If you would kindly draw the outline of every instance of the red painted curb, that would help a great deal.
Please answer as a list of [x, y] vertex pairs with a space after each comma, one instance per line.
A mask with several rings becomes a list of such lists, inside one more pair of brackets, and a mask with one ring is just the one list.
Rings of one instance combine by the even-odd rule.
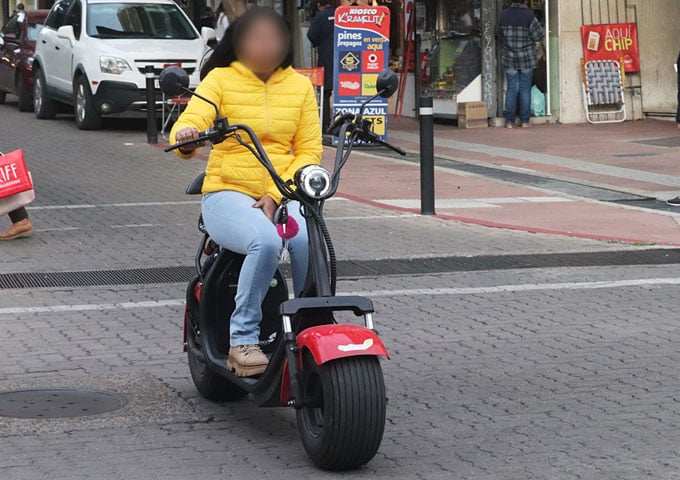
[[[466, 217], [436, 214], [432, 217], [448, 220], [452, 220], [486, 227], [506, 229], [533, 233], [557, 235], [603, 241], [611, 241], [634, 244], [643, 243], [651, 243], [662, 246], [680, 247], [680, 244], [610, 236], [572, 232], [568, 232], [541, 228], [499, 223], [487, 221]], [[353, 201], [383, 209], [418, 214], [418, 210], [389, 205], [348, 194], [338, 193], [337, 196]]]

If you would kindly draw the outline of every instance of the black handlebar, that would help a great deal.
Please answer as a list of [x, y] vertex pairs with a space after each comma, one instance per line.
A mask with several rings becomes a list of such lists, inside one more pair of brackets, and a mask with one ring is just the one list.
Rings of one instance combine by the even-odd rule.
[[[218, 116], [213, 126], [200, 133], [198, 138], [170, 145], [164, 148], [165, 153], [189, 145], [196, 145], [202, 142], [209, 141], [215, 144], [223, 142], [229, 137], [233, 137], [256, 157], [268, 172], [282, 195], [290, 199], [297, 199], [297, 196], [290, 183], [283, 180], [278, 174], [272, 164], [258, 137], [249, 126], [241, 124], [229, 125], [226, 119]], [[384, 146], [403, 156], [407, 153], [401, 148], [394, 146], [383, 140], [371, 130], [371, 121], [358, 118], [352, 113], [346, 113], [337, 117], [329, 129], [331, 133], [339, 138], [335, 166], [332, 178], [332, 189], [330, 195], [334, 194], [338, 187], [340, 171], [347, 161], [354, 145], [357, 141]], [[250, 144], [243, 141], [237, 133], [242, 132], [248, 136]]]

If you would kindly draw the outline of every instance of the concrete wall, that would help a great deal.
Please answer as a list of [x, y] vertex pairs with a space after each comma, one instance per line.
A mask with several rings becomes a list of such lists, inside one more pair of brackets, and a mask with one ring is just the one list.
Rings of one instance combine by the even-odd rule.
[[638, 0], [634, 2], [637, 6], [638, 22], [638, 35], [640, 47], [642, 96], [643, 108], [645, 112], [675, 113], [676, 109], [677, 77], [673, 67], [680, 51], [680, 0]]
[[[626, 95], [630, 119], [638, 119], [643, 117], [643, 112], [666, 113], [674, 113], [676, 109], [676, 78], [673, 66], [680, 50], [680, 0], [628, 0], [628, 5], [637, 5], [638, 32], [641, 60], [641, 71], [639, 75], [631, 75], [627, 80], [627, 85], [641, 85], [642, 89]], [[583, 56], [580, 33], [582, 23], [581, 0], [559, 0], [557, 33], [558, 41], [560, 98], [559, 99], [559, 121], [563, 123], [581, 123], [586, 121], [582, 101], [580, 67], [580, 60]], [[629, 19], [633, 19], [633, 10], [628, 10]]]

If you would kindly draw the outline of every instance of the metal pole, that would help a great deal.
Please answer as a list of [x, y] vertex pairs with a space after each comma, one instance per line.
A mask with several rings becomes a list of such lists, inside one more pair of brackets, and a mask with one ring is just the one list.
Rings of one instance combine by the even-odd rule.
[[426, 215], [435, 215], [434, 163], [433, 100], [430, 96], [421, 96], [419, 102], [420, 145], [420, 170], [421, 192], [421, 214]]
[[145, 66], [147, 106], [147, 143], [152, 144], [158, 143], [158, 128], [156, 116], [155, 95], [155, 74], [153, 64]]

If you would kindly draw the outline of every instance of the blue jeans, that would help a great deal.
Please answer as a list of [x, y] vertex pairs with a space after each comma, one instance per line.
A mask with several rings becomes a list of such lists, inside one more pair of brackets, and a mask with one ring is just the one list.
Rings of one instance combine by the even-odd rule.
[[[222, 191], [204, 195], [202, 203], [202, 213], [205, 226], [212, 239], [222, 247], [234, 252], [246, 255], [239, 277], [235, 302], [236, 306], [230, 320], [230, 346], [259, 344], [259, 325], [262, 319], [261, 305], [268, 291], [270, 283], [278, 266], [283, 247], [283, 240], [277, 233], [275, 225], [266, 217], [262, 210], [253, 208], [255, 200], [247, 195], [233, 191]], [[304, 218], [300, 215], [299, 202], [289, 202], [288, 213], [299, 223], [300, 232], [288, 242], [288, 249], [291, 257], [294, 291], [296, 295], [302, 291], [307, 274], [309, 253], [307, 232]]]
[[514, 123], [515, 121], [519, 98], [520, 119], [522, 123], [528, 123], [530, 119], [531, 109], [531, 90], [533, 78], [533, 69], [514, 70], [510, 69], [505, 71], [507, 83], [507, 88], [505, 104], [505, 119], [507, 123]]

